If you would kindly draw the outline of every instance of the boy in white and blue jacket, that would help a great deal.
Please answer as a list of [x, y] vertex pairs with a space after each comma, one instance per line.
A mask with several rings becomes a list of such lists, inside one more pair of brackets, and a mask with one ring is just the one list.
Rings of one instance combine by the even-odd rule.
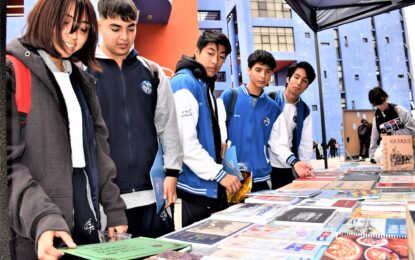
[[232, 194], [240, 189], [241, 183], [237, 177], [223, 171], [221, 154], [224, 140], [221, 135], [220, 120], [224, 108], [219, 107], [213, 94], [216, 75], [231, 50], [230, 42], [223, 33], [215, 31], [206, 31], [198, 38], [197, 47], [193, 57], [183, 56], [176, 66], [176, 73], [171, 82], [175, 100], [178, 121], [178, 125], [184, 152], [183, 165], [183, 171], [179, 176], [177, 186], [178, 197], [182, 199], [182, 226], [186, 226], [208, 217], [214, 212], [221, 210], [227, 207], [226, 191]]
[[[270, 178], [271, 168], [268, 151], [268, 143], [271, 131], [274, 127], [278, 127], [278, 131], [287, 131], [285, 126], [277, 126], [275, 123], [280, 111], [275, 103], [264, 91], [264, 87], [268, 85], [270, 79], [276, 66], [276, 62], [272, 54], [263, 50], [257, 50], [248, 57], [248, 68], [249, 82], [234, 90], [228, 89], [223, 92], [220, 98], [223, 100], [228, 116], [228, 139], [236, 148], [237, 157], [239, 162], [244, 162], [252, 174], [253, 184], [252, 191], [264, 190], [270, 188], [267, 182]], [[231, 91], [236, 91], [235, 95]], [[279, 122], [283, 124], [284, 120]]]

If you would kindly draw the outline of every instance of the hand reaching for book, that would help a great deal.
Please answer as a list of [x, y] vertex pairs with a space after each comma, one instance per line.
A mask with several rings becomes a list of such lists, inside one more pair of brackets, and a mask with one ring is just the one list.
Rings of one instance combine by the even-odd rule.
[[302, 161], [298, 161], [298, 162], [294, 164], [293, 169], [294, 167], [294, 170], [300, 178], [311, 178], [315, 177], [311, 170], [312, 170], [312, 167], [310, 163]]
[[227, 191], [231, 194], [233, 194], [238, 191], [241, 187], [241, 183], [238, 178], [238, 177], [231, 174], [226, 174], [224, 178], [220, 181], [220, 185], [221, 185], [226, 188]]

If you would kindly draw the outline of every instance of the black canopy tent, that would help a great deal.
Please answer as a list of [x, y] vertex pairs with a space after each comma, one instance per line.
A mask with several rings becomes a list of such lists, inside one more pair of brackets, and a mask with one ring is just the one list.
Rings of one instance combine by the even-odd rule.
[[344, 24], [370, 17], [386, 12], [405, 7], [410, 5], [415, 4], [415, 0], [285, 0], [286, 2], [304, 21], [314, 32], [314, 36], [316, 56], [318, 83], [320, 107], [322, 138], [323, 149], [325, 165], [326, 170], [328, 168], [327, 161], [327, 147], [325, 126], [324, 109], [322, 85], [320, 69], [320, 60], [318, 38], [317, 32]]

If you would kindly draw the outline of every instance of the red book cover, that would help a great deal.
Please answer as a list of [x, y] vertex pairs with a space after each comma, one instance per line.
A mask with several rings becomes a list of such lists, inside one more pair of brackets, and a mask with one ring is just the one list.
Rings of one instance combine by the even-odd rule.
[[385, 187], [404, 187], [408, 188], [415, 187], [415, 183], [378, 183], [377, 186], [378, 188]]
[[338, 200], [337, 202], [333, 204], [333, 207], [337, 207], [350, 208], [354, 208], [359, 202], [356, 200]]

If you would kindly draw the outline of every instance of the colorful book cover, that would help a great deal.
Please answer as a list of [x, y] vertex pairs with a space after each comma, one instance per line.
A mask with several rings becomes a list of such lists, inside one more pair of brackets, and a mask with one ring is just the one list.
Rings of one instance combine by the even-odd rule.
[[233, 221], [242, 221], [255, 223], [260, 224], [266, 224], [271, 221], [284, 210], [287, 208], [282, 205], [257, 204], [241, 203], [232, 206], [226, 209], [219, 212], [213, 213], [211, 216], [212, 219], [217, 219]]
[[415, 183], [377, 183], [376, 188], [381, 188], [379, 189], [388, 188], [415, 188]]
[[296, 205], [303, 207], [307, 207], [328, 208], [334, 208], [342, 211], [346, 211], [350, 212], [356, 208], [358, 204], [359, 206], [359, 201], [355, 200], [339, 199], [307, 199], [302, 201], [298, 204]]
[[312, 260], [312, 258], [305, 258], [300, 256], [294, 257], [296, 256], [291, 256], [281, 253], [273, 252], [271, 253], [267, 251], [257, 250], [253, 249], [239, 248], [236, 250], [230, 247], [221, 247], [217, 247], [211, 252], [206, 256], [202, 259], [211, 260], [222, 260], [241, 259], [252, 260], [256, 259], [267, 260]]
[[[415, 204], [408, 204], [407, 207], [405, 216], [406, 218], [407, 229], [408, 245], [415, 245]], [[411, 246], [408, 252], [410, 256], [410, 259], [415, 259], [415, 247]]]
[[344, 259], [368, 260], [385, 259], [390, 259], [394, 260], [403, 259], [407, 259], [408, 253], [408, 248], [407, 239], [399, 238], [394, 238], [372, 237], [348, 235], [341, 234], [336, 238], [328, 248], [322, 258], [324, 260], [331, 259], [335, 260]]
[[341, 227], [340, 232], [344, 234], [355, 235], [369, 236], [392, 237], [400, 237], [405, 238], [407, 234], [406, 226], [406, 222], [404, 218], [351, 218]]
[[159, 143], [159, 148], [152, 166], [150, 170], [150, 177], [156, 202], [157, 214], [161, 210], [164, 205], [165, 201], [164, 194], [164, 184], [165, 174], [164, 170], [163, 151], [162, 147]]
[[369, 190], [323, 190], [313, 199], [348, 199], [352, 200], [371, 199], [375, 199], [380, 197], [381, 195], [381, 191], [375, 189], [371, 189]]
[[378, 200], [376, 201], [415, 201], [415, 194], [401, 193], [382, 193], [382, 194]]
[[408, 135], [390, 135], [382, 137], [383, 149], [383, 165], [385, 170], [414, 170], [413, 146], [412, 143], [412, 136]]
[[244, 249], [249, 249], [256, 250], [267, 251], [271, 254], [277, 253], [281, 253], [293, 256], [298, 256], [314, 258], [318, 254], [320, 250], [323, 246], [309, 243], [294, 242], [269, 239], [265, 239], [249, 237], [238, 235], [236, 235], [231, 238], [224, 241], [217, 245], [220, 247], [226, 247], [231, 248], [235, 250]]
[[297, 207], [293, 207], [295, 208], [290, 209], [282, 214], [275, 218], [274, 223], [279, 224], [285, 225], [314, 226], [324, 227], [327, 223], [333, 216], [336, 212], [336, 209], [320, 208]]
[[138, 237], [136, 238], [128, 239], [111, 242], [83, 245], [78, 245], [75, 249], [63, 248], [59, 248], [65, 253], [86, 259], [97, 260], [105, 260], [112, 259], [123, 260], [136, 259], [154, 255], [169, 250], [177, 250], [187, 248], [191, 249], [191, 245], [186, 243], [163, 241], [165, 240], [142, 237]]
[[162, 237], [166, 239], [185, 242], [198, 244], [208, 246], [212, 246], [222, 240], [252, 225], [252, 223], [232, 221], [205, 219], [182, 229], [166, 235]]
[[255, 225], [239, 234], [242, 236], [255, 237], [263, 239], [274, 239], [284, 241], [292, 241], [296, 242], [316, 244], [325, 245], [329, 245], [333, 241], [336, 236], [336, 232], [331, 230], [319, 229], [312, 227], [303, 227], [297, 226], [279, 225], [271, 223], [267, 225]]
[[373, 186], [374, 182], [372, 181], [334, 181], [324, 187], [324, 189], [329, 190], [355, 190], [366, 189], [364, 190], [371, 189]]

